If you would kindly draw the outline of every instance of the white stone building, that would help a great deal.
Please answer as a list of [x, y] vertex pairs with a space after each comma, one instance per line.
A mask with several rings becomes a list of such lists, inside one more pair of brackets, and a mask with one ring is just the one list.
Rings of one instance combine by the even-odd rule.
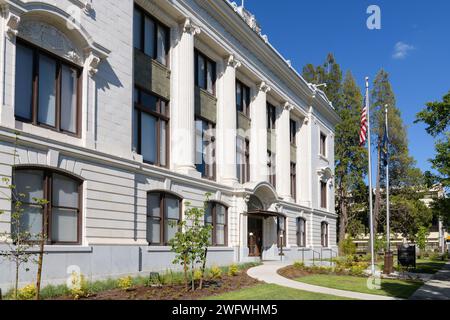
[[[175, 231], [170, 222], [182, 219], [187, 205], [202, 206], [206, 193], [212, 193], [206, 221], [214, 226], [208, 263], [218, 265], [259, 260], [280, 259], [280, 247], [289, 260], [308, 259], [314, 254], [328, 256], [336, 249], [336, 219], [334, 197], [334, 127], [340, 120], [323, 92], [305, 81], [270, 44], [251, 14], [226, 0], [63, 0], [53, 1], [1, 0], [0, 70], [0, 175], [11, 180], [23, 198], [25, 208], [20, 225], [36, 235], [45, 224], [48, 238], [44, 263], [44, 282], [63, 282], [74, 268], [92, 279], [170, 269], [173, 256], [167, 243]], [[11, 191], [3, 180], [0, 198], [0, 233], [11, 233]], [[10, 287], [14, 277], [14, 267], [0, 256], [0, 287]], [[35, 267], [30, 265], [31, 271], [21, 273], [21, 280], [27, 284], [35, 278]], [[35, 205], [36, 198], [49, 200], [46, 206]], [[4, 237], [0, 250], [7, 248]]]

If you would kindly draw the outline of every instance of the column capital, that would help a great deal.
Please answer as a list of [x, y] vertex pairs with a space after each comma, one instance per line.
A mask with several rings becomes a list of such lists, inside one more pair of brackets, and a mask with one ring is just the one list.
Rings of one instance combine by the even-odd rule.
[[286, 101], [283, 106], [284, 110], [289, 111], [287, 112], [291, 112], [294, 108], [294, 106], [291, 102], [287, 101]]
[[201, 28], [194, 24], [190, 18], [186, 18], [186, 19], [183, 25], [183, 31], [184, 33], [188, 33], [195, 36], [201, 33]]
[[264, 92], [262, 93], [267, 93], [271, 91], [271, 87], [264, 81], [262, 81], [259, 85], [258, 87], [259, 91]]
[[6, 23], [7, 29], [6, 31], [8, 36], [11, 40], [15, 38], [16, 37], [18, 33], [18, 29], [21, 18], [17, 15], [13, 13], [9, 12], [6, 19], [7, 20]]
[[229, 56], [227, 60], [227, 66], [229, 66], [235, 69], [241, 67], [242, 63], [238, 60], [236, 58], [233, 54]]

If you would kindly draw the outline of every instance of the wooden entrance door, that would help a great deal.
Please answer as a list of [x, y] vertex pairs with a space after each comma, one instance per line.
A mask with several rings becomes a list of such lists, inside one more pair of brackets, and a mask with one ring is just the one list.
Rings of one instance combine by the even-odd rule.
[[263, 220], [261, 217], [249, 216], [248, 219], [248, 239], [249, 257], [262, 257], [263, 237]]

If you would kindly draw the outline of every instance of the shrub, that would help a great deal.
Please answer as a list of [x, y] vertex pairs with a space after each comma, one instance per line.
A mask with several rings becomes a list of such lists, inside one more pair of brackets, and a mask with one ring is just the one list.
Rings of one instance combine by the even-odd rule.
[[197, 270], [194, 271], [193, 277], [195, 281], [200, 281], [202, 277], [202, 271], [197, 269]]
[[237, 276], [239, 273], [239, 267], [236, 265], [232, 265], [229, 267], [228, 274], [231, 276]]
[[220, 279], [222, 276], [222, 271], [219, 267], [215, 266], [213, 266], [210, 270], [211, 278], [214, 279]]
[[17, 295], [19, 300], [31, 300], [36, 297], [37, 289], [35, 284], [30, 284], [18, 290]]
[[71, 276], [71, 285], [69, 289], [69, 291], [72, 297], [77, 300], [81, 298], [84, 298], [89, 296], [89, 289], [88, 284], [83, 274], [79, 274], [75, 272], [73, 272]]
[[352, 266], [350, 270], [350, 274], [354, 276], [361, 276], [365, 275], [365, 268], [364, 268], [361, 266]]
[[300, 270], [305, 269], [305, 265], [304, 262], [295, 262], [293, 265], [295, 268], [300, 269]]
[[130, 290], [133, 284], [133, 278], [130, 276], [126, 276], [128, 277], [125, 277], [118, 279], [117, 284], [118, 288], [125, 291]]
[[344, 255], [353, 255], [356, 253], [356, 249], [357, 249], [355, 242], [354, 244], [354, 240], [352, 237], [348, 237], [340, 242], [339, 245], [340, 252]]

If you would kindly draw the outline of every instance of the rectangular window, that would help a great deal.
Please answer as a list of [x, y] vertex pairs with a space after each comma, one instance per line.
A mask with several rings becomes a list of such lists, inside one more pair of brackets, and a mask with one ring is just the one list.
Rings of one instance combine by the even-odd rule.
[[275, 130], [276, 128], [276, 107], [268, 103], [267, 106], [267, 129], [270, 130]]
[[290, 185], [291, 195], [294, 200], [296, 200], [297, 196], [296, 173], [296, 163], [292, 162], [291, 161], [290, 168]]
[[271, 183], [274, 188], [276, 188], [276, 169], [275, 165], [276, 161], [276, 154], [268, 150], [267, 153], [267, 163], [269, 183]]
[[17, 39], [15, 97], [15, 118], [20, 121], [30, 122], [35, 125], [41, 125], [62, 132], [78, 135], [80, 130], [81, 76], [81, 68], [54, 55], [46, 52], [20, 39]]
[[277, 217], [277, 225], [278, 233], [277, 231], [278, 238], [278, 242], [277, 240], [278, 246], [279, 248], [284, 247], [285, 247], [287, 242], [286, 237], [286, 218], [284, 217]]
[[297, 123], [296, 121], [291, 119], [290, 122], [290, 143], [295, 146], [296, 144], [297, 127]]
[[153, 59], [167, 66], [168, 64], [169, 45], [170, 41], [169, 37], [170, 29], [139, 7], [136, 6], [134, 10], [133, 33], [133, 40], [134, 48], [141, 51]]
[[212, 123], [203, 119], [196, 118], [195, 126], [196, 146], [196, 168], [202, 175], [202, 177], [211, 180], [215, 180], [216, 176], [215, 149], [215, 125]]
[[162, 167], [167, 167], [168, 163], [168, 146], [169, 142], [168, 137], [168, 130], [169, 120], [168, 103], [164, 100], [152, 94], [136, 88], [134, 95], [135, 105], [133, 117], [134, 136], [133, 137], [133, 148], [137, 153], [142, 155], [145, 162]]
[[298, 247], [306, 247], [306, 220], [302, 218], [298, 218], [297, 221], [297, 243]]
[[326, 209], [327, 209], [327, 183], [322, 181], [320, 183], [320, 193], [321, 197], [320, 202], [321, 208]]
[[248, 87], [238, 80], [236, 80], [236, 105], [237, 111], [242, 113], [248, 117], [250, 117], [250, 88]]
[[328, 224], [326, 222], [322, 222], [321, 225], [321, 245], [324, 247], [328, 247]]
[[320, 136], [320, 155], [324, 156], [324, 157], [328, 156], [326, 154], [326, 146], [327, 136], [323, 133], [321, 131]]
[[195, 53], [195, 85], [200, 88], [205, 90], [211, 94], [215, 95], [216, 70], [216, 63], [202, 53], [196, 50]]
[[249, 140], [238, 136], [237, 139], [237, 169], [238, 181], [242, 184], [246, 183], [250, 181], [250, 177], [249, 144]]

